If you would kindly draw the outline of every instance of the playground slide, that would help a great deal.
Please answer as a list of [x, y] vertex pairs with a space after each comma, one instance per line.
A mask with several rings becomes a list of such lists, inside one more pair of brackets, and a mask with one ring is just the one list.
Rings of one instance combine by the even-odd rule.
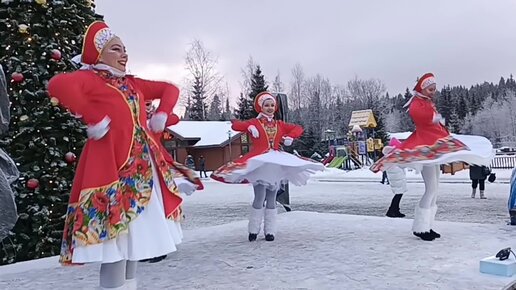
[[330, 156], [326, 158], [325, 158], [322, 163], [325, 165], [328, 164], [334, 160], [335, 156]]
[[358, 159], [353, 156], [351, 156], [351, 161], [358, 167], [362, 167], [362, 164], [359, 159]]
[[346, 160], [346, 157], [336, 157], [328, 166], [328, 167], [335, 168], [341, 168], [343, 164]]
[[327, 167], [334, 167], [334, 166], [338, 161], [341, 157], [334, 157], [332, 161], [328, 164], [327, 163]]

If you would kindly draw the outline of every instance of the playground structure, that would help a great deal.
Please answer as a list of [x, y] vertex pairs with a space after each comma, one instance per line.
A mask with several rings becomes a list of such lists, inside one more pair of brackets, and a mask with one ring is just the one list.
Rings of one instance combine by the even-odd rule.
[[325, 167], [331, 168], [348, 169], [348, 170], [360, 168], [364, 165], [357, 157], [356, 150], [354, 153], [352, 148], [348, 146], [343, 145], [341, 146], [334, 146], [330, 147], [330, 155], [322, 162], [327, 166]]
[[330, 168], [336, 168], [348, 170], [356, 169], [372, 165], [375, 160], [381, 156], [381, 151], [383, 144], [381, 139], [375, 139], [375, 134], [374, 129], [378, 126], [372, 110], [362, 110], [358, 111], [353, 111], [348, 127], [349, 131], [345, 137], [340, 139], [335, 136], [335, 132], [331, 130], [325, 130], [329, 147], [329, 155], [323, 160], [323, 164]]

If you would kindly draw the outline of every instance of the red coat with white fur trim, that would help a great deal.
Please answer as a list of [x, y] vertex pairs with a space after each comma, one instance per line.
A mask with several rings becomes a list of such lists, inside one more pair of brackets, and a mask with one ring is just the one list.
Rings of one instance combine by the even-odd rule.
[[446, 127], [438, 122], [434, 122], [434, 117], [436, 117], [437, 113], [434, 103], [429, 99], [418, 97], [415, 96], [409, 107], [409, 113], [415, 125], [416, 129], [401, 145], [399, 148], [403, 150], [416, 148], [422, 145], [434, 145], [437, 141], [450, 135], [450, 134]]
[[266, 117], [259, 119], [253, 119], [245, 121], [232, 120], [232, 129], [241, 132], [247, 132], [249, 126], [254, 125], [257, 129], [259, 133], [259, 137], [255, 138], [250, 135], [253, 145], [250, 152], [242, 157], [234, 161], [236, 163], [242, 163], [254, 156], [265, 153], [271, 149], [275, 150], [279, 150], [283, 141], [283, 137], [290, 137], [294, 139], [298, 138], [302, 135], [304, 130], [301, 126], [284, 122], [282, 121], [273, 120], [276, 124], [277, 131], [271, 147], [264, 125]]
[[[133, 139], [133, 117], [130, 109], [120, 92], [92, 71], [85, 70], [62, 74], [52, 77], [48, 87], [49, 95], [58, 99], [60, 105], [68, 109], [73, 113], [80, 115], [86, 124], [97, 124], [107, 115], [111, 120], [108, 133], [99, 140], [88, 140], [81, 155], [70, 199], [70, 203], [76, 202], [82, 189], [99, 187], [113, 182], [119, 179], [119, 170], [127, 160]], [[179, 89], [173, 85], [163, 82], [148, 81], [131, 76], [127, 76], [129, 82], [133, 84], [141, 98], [139, 100], [140, 108], [145, 108], [145, 100], [161, 99], [157, 112], [171, 113], [177, 101], [179, 94]], [[139, 116], [139, 121], [145, 128], [147, 123], [147, 117], [143, 109]], [[146, 127], [147, 132], [161, 148], [162, 146], [160, 140]]]
[[73, 249], [78, 246], [97, 244], [116, 237], [128, 228], [128, 224], [140, 214], [150, 199], [154, 180], [151, 166], [155, 167], [158, 173], [165, 214], [168, 219], [180, 219], [182, 200], [173, 181], [172, 168], [166, 152], [157, 135], [151, 132], [147, 125], [147, 117], [144, 109], [146, 100], [160, 99], [160, 105], [157, 111], [170, 114], [178, 98], [179, 92], [178, 88], [168, 83], [149, 81], [130, 76], [124, 78], [106, 78], [101, 72], [87, 71], [77, 71], [72, 73], [60, 74], [51, 79], [48, 88], [50, 96], [57, 99], [61, 105], [79, 116], [88, 124], [97, 124], [107, 116], [111, 119], [108, 133], [99, 140], [89, 139], [80, 156], [69, 201], [61, 250], [61, 264], [72, 264]]

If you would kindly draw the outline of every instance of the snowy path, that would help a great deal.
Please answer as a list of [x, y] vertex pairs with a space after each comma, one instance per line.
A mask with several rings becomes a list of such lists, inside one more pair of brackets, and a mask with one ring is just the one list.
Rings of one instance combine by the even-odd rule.
[[[515, 230], [508, 226], [438, 222], [436, 227], [444, 236], [435, 242], [424, 242], [410, 235], [411, 220], [347, 215], [293, 212], [279, 215], [280, 232], [275, 242], [267, 242], [263, 240], [253, 243], [246, 241], [246, 222], [242, 221], [218, 226], [185, 231], [186, 240], [177, 253], [171, 255], [163, 262], [156, 264], [141, 264], [139, 271], [139, 289], [483, 289], [500, 289], [513, 279], [478, 273], [478, 264], [480, 259], [514, 243], [516, 236]], [[73, 268], [58, 267], [51, 269], [26, 271], [20, 274], [0, 275], [0, 289], [93, 289], [97, 284], [97, 265]]]
[[[443, 234], [443, 239], [429, 243], [423, 242], [410, 235], [411, 219], [390, 219], [383, 217], [392, 195], [388, 186], [375, 182], [310, 182], [306, 187], [291, 187], [291, 200], [294, 210], [315, 211], [326, 214], [295, 212], [280, 215], [279, 234], [276, 242], [268, 243], [262, 240], [257, 243], [246, 242], [246, 220], [253, 189], [245, 185], [229, 185], [207, 181], [206, 190], [185, 198], [185, 239], [178, 252], [170, 255], [168, 259], [158, 264], [142, 264], [139, 272], [141, 289], [372, 289], [500, 289], [512, 279], [481, 274], [478, 270], [478, 261], [504, 247], [516, 247], [516, 227], [504, 226], [507, 219], [506, 207], [509, 184], [486, 184], [488, 200], [471, 199], [469, 184], [447, 183], [441, 185], [436, 229]], [[56, 257], [0, 267], [0, 289], [94, 289], [98, 282], [98, 265], [67, 268], [58, 266]], [[402, 199], [402, 210], [409, 218], [413, 217], [413, 208], [423, 191], [422, 183], [409, 183], [409, 191]], [[442, 221], [461, 221], [469, 223], [450, 223]], [[170, 288], [171, 283], [180, 283]]]
[[[384, 216], [392, 197], [390, 187], [376, 182], [361, 183], [345, 182], [318, 182], [314, 181], [303, 187], [290, 187], [291, 203], [294, 210], [311, 211], [360, 215]], [[471, 189], [469, 184], [453, 183], [443, 183], [440, 187], [438, 206], [437, 220], [482, 223], [503, 224], [508, 220], [507, 203], [509, 191], [509, 185], [500, 183], [486, 184], [486, 192], [487, 200], [480, 200], [477, 192], [477, 198], [470, 199]], [[252, 187], [244, 185], [228, 185], [210, 181], [205, 183], [207, 189], [185, 198], [184, 210], [186, 215], [184, 227], [188, 229], [211, 225], [218, 225], [247, 218], [249, 205], [252, 198]], [[408, 191], [401, 200], [401, 211], [406, 214], [408, 218], [412, 218], [415, 206], [424, 191], [424, 185], [420, 183], [408, 183]]]

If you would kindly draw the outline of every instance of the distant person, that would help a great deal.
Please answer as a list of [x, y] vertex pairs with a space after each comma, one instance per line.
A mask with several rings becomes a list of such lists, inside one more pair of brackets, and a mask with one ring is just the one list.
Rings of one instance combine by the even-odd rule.
[[185, 160], [185, 165], [192, 170], [195, 170], [195, 163], [194, 159], [192, 155], [188, 155], [186, 159]]
[[[405, 217], [405, 214], [401, 213], [399, 205], [403, 194], [407, 191], [407, 183], [405, 170], [398, 166], [394, 165], [382, 172], [387, 175], [390, 185], [392, 191], [394, 195], [391, 201], [391, 204], [386, 214], [387, 217], [396, 218], [401, 218]], [[395, 138], [392, 138], [389, 143], [389, 145], [383, 148], [383, 154], [388, 154], [402, 143]]]
[[203, 178], [203, 174], [204, 172], [204, 177], [208, 178], [205, 168], [205, 160], [204, 156], [201, 155], [199, 159], [199, 167], [200, 177]]
[[488, 167], [484, 166], [471, 165], [469, 170], [470, 178], [472, 182], [472, 189], [471, 198], [475, 198], [476, 192], [478, 185], [480, 188], [480, 199], [487, 199], [484, 194], [485, 188], [485, 182], [486, 178], [490, 175], [491, 171]]

